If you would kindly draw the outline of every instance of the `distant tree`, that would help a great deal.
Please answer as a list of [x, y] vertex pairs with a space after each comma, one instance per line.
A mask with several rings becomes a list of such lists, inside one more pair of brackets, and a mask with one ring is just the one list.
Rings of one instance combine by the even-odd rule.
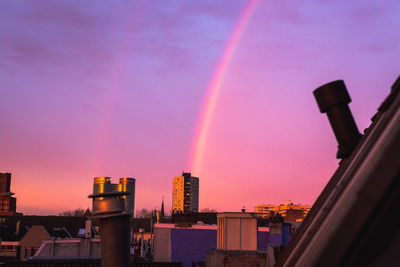
[[143, 209], [136, 210], [136, 218], [148, 218], [152, 217], [153, 211], [151, 210], [145, 209], [147, 208], [141, 208]]
[[208, 213], [217, 213], [217, 210], [213, 208], [204, 208], [199, 212]]
[[60, 213], [59, 212], [59, 216], [80, 216], [82, 217], [87, 216], [91, 216], [91, 212], [89, 208], [88, 208], [85, 210], [81, 208], [76, 208], [78, 209], [72, 210], [64, 211]]

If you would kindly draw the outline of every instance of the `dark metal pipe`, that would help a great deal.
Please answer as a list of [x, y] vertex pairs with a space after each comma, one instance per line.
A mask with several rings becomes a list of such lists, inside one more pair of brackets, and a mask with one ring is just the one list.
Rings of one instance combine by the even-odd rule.
[[348, 158], [356, 146], [361, 137], [349, 107], [348, 104], [351, 100], [343, 80], [337, 80], [326, 84], [318, 88], [313, 92], [321, 113], [326, 113], [339, 145], [336, 157], [339, 158]]
[[129, 227], [130, 215], [125, 214], [121, 214], [120, 216], [104, 218], [100, 219], [101, 223], [101, 227], [100, 231], [101, 235], [101, 258], [102, 256], [101, 265], [102, 267], [121, 266], [130, 266], [130, 242]]
[[130, 267], [130, 221], [131, 213], [125, 213], [125, 203], [123, 197], [130, 194], [126, 192], [110, 192], [108, 193], [101, 193], [88, 196], [93, 199], [93, 210], [94, 214], [93, 218], [97, 218], [100, 219], [101, 249], [101, 267], [112, 267], [116, 266], [123, 267]]

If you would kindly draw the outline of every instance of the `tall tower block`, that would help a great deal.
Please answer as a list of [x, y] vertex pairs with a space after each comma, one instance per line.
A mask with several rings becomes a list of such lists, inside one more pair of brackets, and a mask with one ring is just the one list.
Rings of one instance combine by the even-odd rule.
[[181, 176], [176, 177], [173, 179], [172, 206], [174, 213], [185, 213], [198, 212], [199, 202], [199, 177], [192, 177], [191, 173], [187, 173], [183, 172]]

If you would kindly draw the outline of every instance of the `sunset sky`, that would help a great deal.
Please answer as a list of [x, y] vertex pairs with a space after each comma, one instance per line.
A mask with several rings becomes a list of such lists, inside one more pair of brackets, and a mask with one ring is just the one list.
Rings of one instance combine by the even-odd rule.
[[136, 208], [159, 208], [164, 195], [166, 210], [171, 209], [172, 179], [185, 170], [200, 178], [200, 208], [215, 208], [219, 211], [238, 211], [244, 206], [251, 211], [256, 204], [289, 202], [312, 204], [338, 166], [336, 156], [337, 144], [325, 114], [320, 114], [312, 93], [314, 89], [332, 80], [343, 79], [353, 100], [350, 106], [361, 133], [368, 126], [379, 105], [389, 93], [390, 87], [400, 73], [400, 1], [341, 1], [335, 4], [324, 1], [226, 1], [156, 1], [20, 1], [2, 0], [0, 8], [0, 172], [12, 172], [11, 188], [17, 198], [17, 211], [27, 214], [55, 214], [70, 209], [92, 207], [87, 196], [92, 193], [93, 176], [109, 176], [117, 183], [120, 176], [136, 177]]

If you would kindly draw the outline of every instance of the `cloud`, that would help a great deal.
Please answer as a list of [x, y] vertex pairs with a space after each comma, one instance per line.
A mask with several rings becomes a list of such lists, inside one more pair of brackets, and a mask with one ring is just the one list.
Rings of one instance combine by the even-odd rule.
[[58, 68], [72, 67], [82, 64], [104, 64], [112, 59], [113, 56], [110, 50], [110, 43], [112, 46], [113, 41], [110, 37], [116, 37], [104, 33], [113, 28], [114, 24], [111, 16], [107, 18], [89, 13], [84, 13], [78, 8], [66, 4], [60, 1], [56, 2], [50, 1], [41, 1], [33, 3], [16, 5], [9, 5], [6, 11], [6, 15], [0, 19], [3, 25], [2, 33], [3, 41], [0, 45], [2, 57], [4, 60], [8, 61], [10, 65], [22, 65], [26, 68]]
[[79, 71], [91, 75], [101, 76], [105, 73], [110, 71], [112, 66], [132, 58], [145, 60], [149, 62], [158, 62], [154, 67], [156, 71], [170, 69], [183, 70], [192, 68], [196, 60], [192, 57], [193, 51], [189, 51], [190, 42], [200, 38], [199, 34], [201, 23], [192, 20], [190, 13], [186, 14], [181, 12], [184, 7], [163, 4], [152, 6], [148, 2], [126, 5], [115, 5], [108, 3], [86, 2], [79, 5], [61, 1], [40, 1], [27, 4], [3, 4], [6, 15], [1, 18], [3, 42], [0, 43], [0, 54], [3, 59], [2, 64], [11, 67], [23, 66], [25, 69], [37, 72], [45, 72], [50, 69], [69, 71]]

